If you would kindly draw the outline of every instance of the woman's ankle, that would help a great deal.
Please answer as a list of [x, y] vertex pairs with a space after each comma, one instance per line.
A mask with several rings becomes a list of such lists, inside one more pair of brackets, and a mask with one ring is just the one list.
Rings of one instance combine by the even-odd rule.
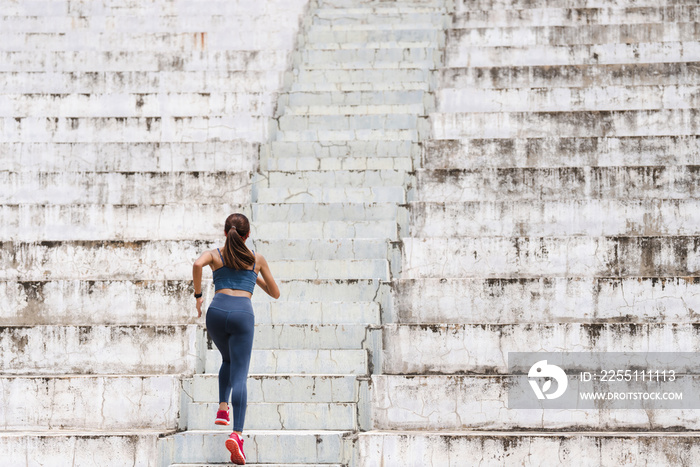
[[228, 409], [228, 404], [226, 403], [220, 403], [219, 408], [218, 410], [227, 411]]

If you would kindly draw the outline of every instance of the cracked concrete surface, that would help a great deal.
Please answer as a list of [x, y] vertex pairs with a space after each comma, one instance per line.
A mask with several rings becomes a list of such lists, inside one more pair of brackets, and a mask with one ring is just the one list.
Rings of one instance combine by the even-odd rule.
[[[402, 236], [401, 276], [392, 284], [391, 324], [383, 324], [383, 375], [372, 375], [374, 432], [360, 434], [360, 465], [547, 465], [558, 458], [561, 464], [592, 465], [688, 465], [698, 446], [695, 413], [669, 410], [516, 410], [508, 407], [508, 351], [694, 351], [698, 265], [696, 239], [699, 230], [692, 214], [697, 198], [690, 173], [697, 163], [694, 97], [679, 98], [693, 86], [684, 61], [696, 33], [682, 33], [683, 23], [663, 17], [654, 5], [621, 5], [604, 11], [592, 5], [575, 15], [568, 1], [538, 5], [523, 1], [481, 0], [455, 3], [450, 14], [434, 109], [429, 114], [430, 139], [423, 141], [410, 217], [411, 230]], [[615, 36], [624, 27], [631, 34]]]
[[[358, 437], [366, 466], [379, 459], [388, 464], [468, 465], [541, 464], [543, 459], [585, 464], [690, 465], [697, 452], [695, 435], [523, 433], [525, 429], [584, 427], [667, 429], [680, 423], [694, 429], [698, 420], [684, 412], [676, 422], [667, 413], [593, 414], [581, 410], [517, 415], [506, 408], [503, 370], [508, 349], [570, 350], [655, 348], [661, 342], [676, 350], [695, 350], [698, 287], [697, 226], [697, 95], [696, 9], [657, 5], [651, 0], [575, 10], [567, 0], [550, 1], [544, 9], [524, 0], [455, 2], [444, 32], [442, 2], [347, 9], [343, 0], [325, 0], [308, 11], [296, 53], [291, 50], [305, 2], [282, 2], [225, 9], [218, 17], [187, 16], [195, 35], [172, 22], [183, 5], [164, 2], [157, 14], [144, 5], [106, 5], [128, 15], [109, 15], [113, 31], [94, 32], [99, 22], [80, 4], [71, 18], [54, 5], [11, 4], [6, 23], [32, 29], [63, 49], [54, 54], [39, 37], [8, 36], [7, 81], [2, 86], [10, 112], [2, 115], [9, 152], [1, 196], [6, 221], [0, 230], [7, 247], [0, 256], [8, 304], [0, 304], [0, 356], [7, 371], [56, 374], [1, 377], [3, 426], [58, 428], [79, 422], [102, 430], [121, 417], [135, 426], [144, 421], [169, 428], [177, 410], [179, 390], [155, 374], [192, 373], [195, 356], [186, 301], [192, 255], [216, 241], [211, 224], [222, 208], [253, 213], [255, 241], [288, 288], [285, 303], [256, 302], [260, 328], [252, 368], [259, 372], [251, 399], [274, 405], [273, 419], [283, 430], [250, 435], [251, 461], [271, 463], [294, 445], [305, 462], [335, 463], [344, 448], [337, 433], [302, 435], [290, 429], [292, 420], [341, 419], [342, 404], [358, 404], [347, 382], [380, 370], [390, 373], [373, 382], [377, 426], [396, 431]], [[41, 453], [50, 440], [65, 465], [112, 464], [114, 459], [156, 459], [154, 434], [113, 434], [97, 441], [90, 435], [23, 438], [20, 445], [0, 436], [13, 464], [51, 464]], [[184, 462], [221, 461], [214, 452], [221, 435], [179, 434], [162, 442], [164, 458]], [[64, 400], [80, 408], [100, 407], [95, 421], [79, 413], [65, 420]], [[393, 209], [399, 204], [413, 208], [410, 234]], [[389, 264], [386, 242], [401, 243], [402, 264]], [[383, 329], [383, 349], [370, 349], [381, 319], [391, 321]], [[211, 389], [211, 381], [193, 381], [192, 399]], [[458, 433], [403, 433], [397, 429], [455, 429]], [[51, 410], [32, 415], [28, 407], [52, 400]], [[27, 411], [16, 405], [14, 393], [27, 393]], [[70, 25], [70, 32], [58, 38], [52, 28]], [[51, 94], [38, 77], [51, 73]], [[372, 368], [369, 349], [384, 360]], [[135, 27], [162, 31], [128, 35]], [[294, 405], [313, 397], [316, 407]], [[94, 49], [84, 50], [87, 29]], [[207, 372], [217, 366], [208, 352]], [[230, 30], [246, 31], [233, 41]], [[233, 43], [251, 50], [228, 50]]]

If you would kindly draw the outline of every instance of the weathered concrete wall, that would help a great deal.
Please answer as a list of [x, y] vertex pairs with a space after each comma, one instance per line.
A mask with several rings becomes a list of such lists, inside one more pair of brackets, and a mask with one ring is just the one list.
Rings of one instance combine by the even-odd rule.
[[607, 277], [555, 277], [523, 278], [426, 278], [406, 279], [399, 282], [393, 291], [398, 321], [402, 323], [491, 323], [495, 324], [522, 323], [556, 323], [563, 322], [596, 323], [614, 322], [637, 323], [686, 323], [695, 318], [700, 307], [700, 279], [693, 277], [652, 278], [644, 277], [617, 278]]
[[492, 374], [508, 373], [508, 352], [698, 352], [698, 336], [700, 331], [695, 323], [552, 323], [522, 324], [517, 322], [509, 324], [407, 324], [386, 325], [384, 329], [385, 352], [384, 369], [387, 374], [459, 374], [463, 373]]
[[[658, 411], [639, 409], [592, 409], [580, 408], [549, 410], [516, 410], [508, 407], [508, 387], [513, 384], [511, 376], [459, 375], [440, 375], [395, 377], [375, 376], [373, 390], [375, 407], [374, 420], [379, 430], [466, 430], [482, 431], [481, 436], [490, 435], [489, 431], [508, 431], [525, 430], [533, 432], [564, 431], [628, 431], [627, 436], [636, 431], [696, 431], [700, 421], [696, 409]], [[697, 391], [700, 379], [696, 375], [682, 388], [689, 391]], [[535, 464], [544, 462], [547, 452], [540, 452], [533, 456]], [[516, 433], [526, 439], [523, 433]]]
[[376, 459], [383, 459], [387, 465], [417, 464], [430, 466], [459, 465], [501, 466], [508, 465], [550, 466], [553, 462], [588, 467], [631, 465], [647, 463], [660, 466], [690, 465], [698, 454], [698, 437], [692, 433], [674, 434], [563, 433], [543, 434], [530, 432], [518, 433], [497, 431], [493, 432], [449, 432], [424, 434], [415, 432], [392, 432], [359, 436], [360, 452], [367, 454], [360, 457], [361, 461], [359, 465], [368, 467], [376, 464]]

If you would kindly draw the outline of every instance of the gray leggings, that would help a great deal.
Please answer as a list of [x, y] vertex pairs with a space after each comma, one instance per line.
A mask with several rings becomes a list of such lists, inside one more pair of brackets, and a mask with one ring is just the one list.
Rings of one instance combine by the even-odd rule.
[[251, 300], [247, 297], [240, 297], [217, 293], [209, 306], [206, 316], [206, 324], [208, 333], [221, 354], [223, 361], [219, 371], [219, 402], [228, 402], [230, 397], [232, 409], [233, 431], [242, 432], [244, 424], [247, 402], [247, 389], [246, 384], [251, 356], [254, 333], [254, 315]]

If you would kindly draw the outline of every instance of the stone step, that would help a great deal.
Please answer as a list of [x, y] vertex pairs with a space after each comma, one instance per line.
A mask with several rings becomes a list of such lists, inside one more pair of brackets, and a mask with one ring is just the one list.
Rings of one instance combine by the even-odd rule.
[[298, 53], [304, 69], [352, 69], [357, 68], [376, 69], [417, 68], [434, 68], [440, 59], [441, 52], [433, 48], [419, 47], [415, 48], [391, 48], [369, 49], [325, 50], [303, 49]]
[[692, 85], [700, 79], [700, 72], [696, 62], [674, 62], [670, 63], [642, 63], [567, 65], [541, 66], [537, 65], [527, 66], [459, 67], [441, 69], [439, 74], [437, 88], [441, 90], [469, 88], [495, 88], [500, 91], [505, 88], [584, 88], [600, 86], [651, 86]]
[[[245, 425], [246, 433], [251, 430], [356, 430], [356, 423], [355, 417], [357, 407], [355, 403], [253, 403], [248, 401], [246, 412]], [[229, 435], [232, 429], [231, 425], [215, 425], [214, 420], [219, 406], [217, 402], [211, 403], [188, 403], [188, 430], [213, 430], [224, 431]]]
[[320, 187], [306, 189], [302, 188], [281, 186], [273, 188], [257, 188], [257, 201], [262, 203], [287, 202], [295, 203], [306, 202], [336, 203], [349, 200], [356, 203], [393, 202], [401, 204], [407, 202], [404, 186], [352, 187], [345, 188], [339, 187], [330, 188]]
[[380, 222], [385, 220], [401, 218], [405, 213], [405, 208], [392, 203], [359, 203], [344, 202], [340, 203], [273, 203], [269, 204], [263, 203], [255, 203], [251, 206], [252, 212], [251, 222], [253, 226], [270, 222], [287, 222], [291, 224], [309, 222], [321, 221], [331, 222], [336, 221], [361, 222]]
[[183, 57], [181, 53], [149, 52], [130, 52], [114, 53], [106, 51], [44, 52], [31, 51], [17, 52], [0, 52], [0, 71], [5, 72], [147, 72], [199, 71], [206, 72], [218, 72], [251, 70], [268, 71], [273, 70], [284, 71], [286, 67], [288, 50], [250, 50], [248, 51], [207, 51], [192, 53]]
[[159, 117], [166, 115], [175, 117], [210, 116], [219, 116], [233, 113], [272, 116], [275, 108], [277, 97], [276, 93], [266, 92], [185, 93], [120, 93], [113, 92], [100, 94], [48, 94], [42, 93], [20, 94], [0, 94], [0, 116], [21, 118], [39, 115], [45, 117]]
[[700, 108], [700, 93], [694, 85], [660, 85], [638, 86], [621, 86], [552, 87], [540, 88], [483, 89], [472, 87], [443, 89], [438, 92], [436, 98], [440, 112], [544, 112], [602, 111], [674, 109], [693, 109]]
[[[193, 41], [196, 38], [201, 40], [201, 36], [194, 36], [205, 31], [209, 33], [223, 33], [233, 30], [261, 36], [261, 28], [265, 26], [272, 32], [294, 31], [298, 27], [299, 17], [304, 6], [298, 3], [267, 2], [263, 4], [247, 2], [239, 10], [226, 14], [221, 10], [215, 10], [207, 14], [201, 9], [190, 14], [168, 13], [160, 9], [147, 13], [139, 13], [123, 7], [95, 12], [87, 12], [82, 16], [79, 11], [72, 13], [67, 9], [56, 15], [45, 15], [39, 8], [26, 15], [13, 15], [0, 17], [0, 26], [3, 31], [15, 33], [75, 33], [83, 30], [98, 31], [108, 31], [112, 33], [162, 33], [171, 34], [175, 31], [179, 33], [190, 33]], [[131, 4], [131, 8], [145, 7], [145, 4]], [[157, 5], [162, 8], [172, 8], [168, 5]], [[149, 8], [158, 8], [155, 3]], [[292, 44], [286, 44], [285, 48]]]
[[265, 116], [240, 114], [236, 115], [205, 117], [55, 117], [48, 118], [40, 117], [0, 117], [0, 125], [4, 126], [5, 131], [0, 143], [136, 143], [179, 142], [183, 140], [190, 142], [205, 142], [214, 139], [221, 141], [231, 141], [243, 139], [252, 142], [265, 142], [267, 138], [269, 118]]
[[[254, 345], [256, 349], [285, 349], [289, 350], [302, 349], [362, 349], [368, 337], [374, 331], [366, 324], [255, 324]], [[209, 339], [209, 347], [213, 347], [213, 342]]]
[[[4, 243], [0, 256], [4, 268], [0, 275], [0, 280], [72, 280], [79, 279], [102, 280], [184, 280], [191, 279], [192, 262], [204, 251], [223, 247], [223, 232], [221, 242], [185, 241], [141, 241], [131, 242], [109, 241], [75, 241], [30, 243], [10, 242]], [[392, 248], [385, 239], [370, 238], [288, 239], [257, 240], [249, 247], [254, 251], [262, 254], [268, 262], [275, 278], [340, 279], [343, 274], [379, 274], [366, 279], [386, 275], [388, 249]], [[168, 258], [168, 267], [163, 266], [164, 258]], [[211, 277], [208, 269], [205, 278]]]
[[408, 130], [416, 128], [418, 116], [404, 113], [393, 114], [362, 115], [360, 111], [360, 115], [283, 115], [278, 118], [278, 128], [281, 132], [294, 131], [322, 131], [326, 130], [343, 131], [366, 130]]
[[411, 141], [374, 138], [376, 140], [369, 140], [339, 139], [331, 141], [270, 141], [270, 158], [292, 158], [309, 157], [338, 159], [343, 157], [390, 158], [404, 158], [411, 159], [417, 155], [419, 148]]
[[[382, 5], [375, 0], [321, 0], [319, 4], [321, 7], [328, 8], [336, 8], [340, 9], [364, 7], [381, 7]], [[420, 6], [421, 7], [427, 7], [440, 8], [444, 7], [444, 2], [441, 0], [408, 0], [404, 1], [391, 1], [386, 7], [404, 8], [408, 7], [413, 8]]]
[[42, 172], [193, 172], [234, 172], [255, 171], [257, 167], [259, 144], [240, 140], [223, 142], [177, 143], [33, 143], [0, 143], [0, 167], [6, 171], [35, 173]]
[[[383, 358], [382, 373], [402, 375], [443, 374], [508, 374], [507, 357], [510, 352], [695, 352], [699, 349], [697, 323], [626, 323], [571, 323], [463, 324], [385, 324], [383, 328]], [[679, 364], [678, 373], [695, 372]], [[473, 346], [474, 342], [479, 342], [478, 349]], [[537, 420], [541, 419], [542, 413], [538, 413]], [[582, 367], [575, 371], [586, 369]]]
[[420, 3], [410, 2], [399, 3], [397, 2], [384, 2], [384, 4], [376, 2], [372, 4], [355, 2], [354, 6], [339, 7], [321, 4], [314, 12], [314, 17], [321, 19], [343, 19], [348, 17], [361, 19], [365, 17], [382, 17], [386, 16], [397, 17], [397, 19], [405, 19], [421, 14], [425, 16], [431, 16], [438, 13], [436, 5], [425, 5]]
[[379, 105], [366, 104], [358, 105], [304, 105], [279, 107], [280, 113], [286, 116], [341, 116], [349, 120], [352, 127], [355, 119], [365, 120], [372, 116], [378, 116], [382, 119], [387, 114], [394, 114], [392, 117], [403, 114], [422, 115], [426, 115], [425, 106], [421, 103], [417, 104], [409, 104]]
[[358, 467], [371, 467], [383, 462], [392, 465], [438, 465], [446, 467], [460, 467], [464, 465], [477, 465], [488, 467], [507, 465], [529, 465], [545, 466], [551, 464], [551, 459], [556, 457], [559, 462], [584, 467], [611, 467], [627, 463], [649, 463], [661, 467], [670, 467], [678, 464], [678, 459], [697, 457], [700, 440], [695, 432], [623, 432], [619, 433], [583, 431], [566, 432], [500, 431], [471, 431], [431, 432], [426, 430], [416, 431], [393, 431], [365, 431], [358, 435]]
[[368, 187], [390, 187], [405, 186], [409, 174], [404, 171], [383, 170], [361, 171], [337, 171], [332, 172], [322, 171], [310, 171], [297, 173], [270, 171], [265, 174], [265, 179], [255, 185], [256, 189], [266, 183], [268, 188], [309, 189], [316, 187], [345, 187], [349, 188]]
[[[442, 33], [442, 28], [407, 30], [401, 30], [397, 31], [381, 29], [375, 31], [369, 30], [345, 30], [337, 31], [325, 28], [316, 31], [312, 26], [304, 36], [306, 43], [303, 47], [307, 50], [334, 50], [367, 49], [410, 49], [424, 47], [433, 49], [445, 43], [444, 36], [436, 34], [438, 30]], [[425, 33], [432, 33], [427, 37]], [[315, 36], [309, 36], [317, 32]], [[424, 33], [420, 35], [416, 33]], [[412, 33], [411, 35], [405, 33]]]
[[[658, 7], [658, 3], [651, 0], [541, 0], [458, 0], [454, 3], [456, 12], [478, 10], [498, 10], [515, 9], [548, 8], [600, 8], [604, 7], [611, 8], [646, 7]], [[671, 0], [665, 3], [671, 5], [682, 5], [686, 4], [686, 0]]]
[[182, 71], [173, 70], [153, 71], [108, 71], [104, 70], [86, 71], [37, 71], [20, 70], [0, 72], [0, 93], [49, 93], [64, 94], [71, 93], [94, 94], [123, 93], [200, 93], [252, 92], [277, 92], [281, 87], [284, 70], [239, 70], [225, 71], [218, 70]]
[[357, 48], [368, 47], [372, 48], [371, 44], [375, 43], [390, 44], [395, 43], [416, 44], [416, 46], [435, 47], [443, 40], [441, 29], [391, 30], [345, 30], [337, 31], [325, 27], [320, 29], [312, 25], [303, 33], [306, 40], [305, 47], [310, 48], [331, 48], [324, 45], [336, 44], [340, 48]]
[[251, 8], [250, 13], [269, 11], [274, 12], [274, 8], [279, 8], [284, 11], [303, 8], [304, 2], [297, 0], [287, 3], [277, 0], [265, 6], [255, 8], [255, 3], [245, 0], [230, 1], [212, 0], [179, 1], [175, 3], [162, 5], [149, 3], [143, 4], [138, 3], [134, 4], [126, 0], [113, 1], [102, 3], [72, 6], [69, 0], [50, 0], [48, 1], [28, 1], [20, 5], [10, 5], [5, 13], [9, 16], [36, 16], [60, 16], [70, 13], [82, 13], [86, 16], [108, 14], [131, 16], [136, 15], [174, 15], [186, 18], [190, 15], [200, 15], [204, 12], [215, 11], [221, 15], [241, 16], [241, 8], [247, 7]]
[[390, 280], [391, 276], [389, 268], [389, 261], [385, 259], [366, 259], [324, 260], [320, 259], [310, 260], [299, 259], [290, 261], [269, 259], [268, 262], [275, 278], [286, 279], [370, 279]]
[[696, 135], [686, 136], [671, 135], [652, 137], [560, 137], [496, 139], [435, 140], [422, 142], [422, 167], [429, 169], [470, 169], [490, 167], [574, 167], [589, 166], [612, 167], [673, 165], [700, 165], [700, 154], [697, 150], [700, 137]]
[[533, 46], [479, 47], [461, 47], [458, 52], [446, 54], [444, 67], [461, 67], [467, 64], [474, 67], [513, 66], [541, 66], [607, 64], [625, 64], [700, 61], [700, 42], [688, 41], [686, 42], [642, 42], [631, 44], [578, 45], [564, 46], [537, 45]]
[[435, 139], [480, 138], [546, 137], [555, 134], [561, 137], [641, 136], [683, 136], [700, 134], [697, 124], [699, 111], [695, 109], [661, 109], [655, 110], [605, 111], [555, 112], [471, 113], [430, 114]]
[[446, 25], [448, 21], [447, 17], [439, 19], [421, 21], [403, 22], [397, 18], [390, 19], [384, 18], [378, 18], [373, 22], [365, 22], [361, 19], [350, 21], [337, 21], [329, 20], [317, 21], [312, 24], [313, 32], [334, 32], [349, 31], [353, 32], [364, 31], [382, 31], [427, 30], [431, 31], [443, 29], [443, 25]]
[[413, 171], [413, 163], [412, 159], [404, 157], [392, 157], [388, 156], [384, 157], [360, 156], [360, 157], [349, 155], [340, 158], [319, 156], [283, 157], [268, 158], [264, 165], [267, 170], [292, 172], [301, 171], [312, 171], [325, 170], [330, 171], [353, 170], [394, 170]]
[[[247, 397], [248, 403], [324, 403], [353, 403], [358, 401], [358, 383], [355, 375], [303, 375], [249, 374], [247, 382]], [[193, 378], [192, 393], [192, 402], [218, 402], [218, 374], [195, 374]]]
[[[0, 326], [27, 326], [40, 325], [84, 326], [95, 325], [154, 325], [193, 324], [197, 321], [190, 279], [181, 281], [81, 280], [68, 280], [12, 281], [0, 281], [0, 293], [6, 298], [0, 305]], [[370, 280], [311, 280], [289, 281], [279, 280], [279, 285], [286, 299], [276, 302], [259, 289], [253, 294], [253, 306], [258, 324], [347, 324], [380, 323], [380, 298], [388, 294], [387, 285], [377, 284]], [[206, 307], [215, 295], [210, 278], [204, 278], [203, 285]], [[379, 296], [377, 303], [372, 299], [375, 294]]]
[[126, 430], [110, 432], [93, 431], [53, 430], [49, 432], [24, 431], [12, 433], [4, 431], [0, 435], [0, 452], [3, 456], [3, 463], [14, 466], [27, 465], [40, 465], [48, 467], [63, 467], [67, 465], [99, 465], [105, 467], [124, 467], [124, 459], [133, 459], [144, 460], [140, 465], [157, 467], [158, 454], [157, 442], [163, 431], [151, 430]]
[[[59, 33], [32, 31], [25, 33], [20, 32], [0, 33], [0, 51], [34, 51], [38, 52], [53, 51], [65, 52], [86, 51], [101, 52], [108, 51], [116, 53], [128, 52], [199, 53], [203, 51], [222, 52], [234, 50], [246, 51], [255, 50], [291, 50], [294, 40], [297, 15], [289, 17], [295, 20], [295, 24], [281, 24], [267, 23], [268, 18], [256, 18], [257, 30], [252, 29], [250, 24], [241, 29], [236, 28], [236, 23], [240, 24], [244, 20], [240, 18], [230, 19], [229, 29], [213, 30], [207, 26], [204, 32], [185, 32], [180, 29], [157, 33], [141, 30], [134, 30], [127, 32], [119, 32], [84, 29], [63, 31]], [[259, 34], [264, 27], [265, 34]]]
[[96, 325], [129, 325], [134, 324], [149, 325], [195, 324], [196, 312], [193, 306], [191, 281], [133, 281], [109, 280], [103, 281], [70, 279], [66, 280], [42, 280], [34, 281], [21, 279], [21, 281], [0, 281], [0, 294], [6, 299], [0, 305], [0, 326], [69, 325], [83, 326]]
[[[353, 279], [349, 280], [327, 279], [299, 279], [295, 280], [280, 281], [285, 291], [283, 301], [275, 300], [263, 293], [256, 293], [252, 299], [255, 307], [260, 303], [269, 303], [271, 313], [289, 313], [289, 316], [293, 315], [295, 309], [302, 310], [312, 316], [325, 316], [327, 324], [340, 324], [357, 322], [355, 317], [352, 321], [338, 321], [346, 311], [355, 309], [363, 303], [370, 302], [365, 304], [370, 310], [379, 303], [386, 307], [384, 301], [390, 294], [390, 284], [377, 279]], [[307, 309], [303, 308], [306, 302], [319, 302]], [[283, 302], [290, 302], [290, 310], [284, 310]], [[300, 317], [301, 321], [296, 322], [306, 323], [306, 318]], [[330, 316], [335, 309], [338, 315]], [[371, 321], [359, 321], [366, 323]]]
[[310, 239], [319, 238], [335, 239], [340, 238], [368, 238], [372, 237], [396, 239], [398, 234], [396, 217], [392, 219], [367, 221], [325, 221], [289, 223], [289, 221], [271, 222], [258, 222], [255, 229], [250, 230], [256, 232], [256, 237], [265, 240], [296, 238], [306, 238]]
[[544, 5], [536, 8], [516, 9], [502, 9], [462, 11], [453, 15], [452, 26], [458, 28], [487, 28], [529, 26], [533, 27], [546, 26], [563, 26], [621, 24], [629, 25], [636, 24], [673, 22], [700, 22], [700, 7], [692, 4], [665, 4], [639, 7], [630, 5], [620, 8], [611, 6], [607, 3], [597, 8], [581, 8], [579, 4], [569, 8], [551, 8]]
[[[304, 49], [311, 50], [353, 50], [376, 49], [390, 49], [403, 48], [407, 49], [420, 48], [435, 48], [439, 46], [440, 42], [432, 40], [418, 41], [398, 40], [386, 40], [382, 41], [339, 42], [337, 41], [327, 42], [313, 42], [306, 45]], [[343, 32], [356, 32], [354, 31], [340, 31]], [[324, 33], [329, 32], [324, 29]], [[361, 33], [366, 31], [356, 31]]]
[[410, 232], [412, 237], [423, 238], [446, 237], [501, 237], [524, 236], [536, 237], [559, 236], [596, 236], [667, 235], [674, 236], [693, 235], [700, 230], [700, 220], [696, 217], [700, 209], [700, 199], [684, 200], [647, 199], [631, 200], [572, 200], [566, 199], [561, 201], [553, 200], [549, 201], [533, 200], [449, 202], [417, 202], [411, 204]]
[[622, 322], [629, 323], [692, 323], [696, 321], [695, 310], [700, 309], [700, 277], [682, 277], [576, 278], [527, 278], [451, 279], [437, 278], [403, 279], [394, 282], [394, 316], [386, 318], [384, 322], [452, 324], [474, 323], [555, 323], [576, 321], [586, 323]]
[[[352, 455], [351, 432], [345, 431], [317, 430], [245, 430], [243, 435], [246, 464], [302, 463], [321, 464], [339, 463], [346, 466]], [[181, 463], [214, 463], [218, 464], [230, 462], [230, 453], [223, 447], [229, 433], [216, 430], [189, 430], [159, 440], [159, 450], [165, 465]]]
[[0, 328], [0, 357], [3, 375], [49, 374], [53, 375], [72, 374], [161, 374], [192, 373], [195, 369], [195, 325], [188, 325], [72, 326], [37, 325], [33, 326], [10, 326]]
[[374, 86], [389, 85], [406, 85], [418, 83], [423, 84], [427, 81], [431, 81], [435, 71], [418, 67], [399, 69], [379, 69], [362, 67], [343, 69], [294, 69], [294, 82], [291, 89], [296, 92], [297, 86], [312, 85], [320, 85], [324, 83], [328, 85], [341, 85], [351, 86], [363, 83], [369, 83]]
[[272, 141], [279, 141], [292, 143], [301, 142], [320, 142], [321, 145], [331, 145], [336, 142], [343, 146], [346, 141], [350, 140], [354, 140], [358, 142], [370, 142], [375, 144], [388, 142], [397, 144], [419, 141], [419, 135], [418, 130], [412, 129], [395, 130], [377, 129], [366, 129], [344, 130], [320, 129], [322, 130], [311, 130], [293, 131], [291, 130], [279, 131], [271, 135]]
[[675, 236], [573, 237], [498, 237], [476, 238], [443, 238], [421, 239], [403, 238], [402, 278], [442, 277], [447, 278], [480, 278], [509, 276], [513, 278], [542, 277], [621, 277], [642, 276], [673, 277], [695, 275], [700, 272], [700, 258], [694, 237]]
[[49, 376], [1, 377], [2, 396], [6, 403], [0, 411], [0, 421], [5, 431], [28, 431], [49, 432], [56, 429], [101, 430], [122, 430], [149, 429], [172, 430], [177, 428], [181, 389], [179, 376], [144, 375], [140, 376], [86, 376], [62, 375], [57, 377]]
[[[356, 179], [346, 187], [330, 185], [330, 180], [324, 181], [323, 177], [309, 177], [309, 179], [318, 178], [324, 184], [316, 187], [305, 187], [291, 186], [255, 187], [254, 197], [257, 202], [282, 204], [287, 203], [341, 203], [345, 202], [365, 204], [388, 203], [386, 202], [403, 203], [406, 196], [404, 186], [392, 185], [390, 180], [386, 180], [382, 183], [372, 186], [362, 186], [366, 184], [372, 184], [372, 180], [381, 180], [381, 178], [368, 177], [366, 182]], [[341, 173], [332, 169], [325, 171], [307, 171], [299, 173], [311, 173], [317, 175], [327, 175], [329, 179], [335, 174]], [[367, 230], [363, 227], [358, 225], [358, 231]], [[300, 180], [295, 184], [303, 184], [306, 180]], [[386, 228], [394, 230], [392, 226], [387, 225]], [[351, 172], [360, 173], [356, 169]], [[354, 180], [350, 176], [347, 180]], [[352, 186], [357, 183], [361, 186]]]
[[492, 47], [515, 46], [554, 45], [615, 44], [635, 44], [641, 42], [669, 42], [697, 40], [700, 36], [699, 22], [664, 22], [660, 23], [648, 22], [640, 24], [593, 24], [570, 26], [528, 26], [512, 27], [457, 28], [449, 29], [446, 34], [446, 55], [457, 53], [463, 47]]
[[[282, 268], [291, 267], [296, 260], [300, 271], [309, 266], [314, 266], [322, 268], [324, 262], [327, 267], [332, 265], [341, 269], [348, 267], [363, 265], [369, 269], [383, 264], [386, 260], [388, 250], [393, 248], [386, 239], [367, 237], [360, 237], [356, 238], [323, 238], [301, 239], [290, 238], [284, 239], [254, 240], [251, 250], [262, 253], [268, 262], [276, 278], [280, 275], [278, 271]], [[302, 277], [302, 279], [321, 279], [321, 277]], [[221, 247], [217, 242], [212, 248]], [[334, 279], [337, 277], [328, 277], [324, 279]]]
[[474, 201], [577, 200], [611, 199], [626, 200], [655, 198], [660, 199], [700, 199], [700, 166], [667, 166], [597, 167], [507, 168], [416, 170], [416, 197], [421, 201], [446, 203]]
[[325, 82], [327, 81], [315, 82], [306, 81], [304, 82], [294, 82], [290, 87], [291, 91], [308, 92], [341, 91], [353, 92], [360, 91], [411, 91], [416, 90], [427, 91], [431, 90], [429, 82], [403, 82], [399, 81], [395, 82], [350, 82], [346, 83], [342, 82]]
[[157, 205], [161, 211], [167, 205], [181, 205], [195, 201], [202, 204], [215, 204], [226, 199], [235, 199], [243, 204], [249, 202], [252, 182], [250, 172], [109, 172], [4, 172], [0, 173], [0, 202], [8, 205], [27, 204], [56, 205], [92, 204], [103, 205]]
[[[428, 94], [422, 91], [360, 91], [356, 92], [330, 91], [325, 92], [295, 92], [283, 93], [279, 95], [278, 103], [290, 107], [327, 106], [350, 106], [367, 105], [365, 106], [423, 104]], [[393, 112], [384, 112], [388, 114]]]
[[[346, 301], [331, 301], [327, 299], [322, 301], [294, 301], [272, 302], [259, 302], [254, 299], [253, 303], [256, 323], [265, 324], [295, 323], [323, 325], [332, 324], [364, 324], [369, 323], [376, 324], [380, 323], [380, 304], [371, 300], [365, 301], [355, 300], [351, 298]], [[282, 281], [281, 287], [285, 289], [285, 294], [292, 292], [291, 287], [285, 287], [290, 281]], [[344, 284], [340, 281], [340, 285], [350, 286], [354, 279]], [[309, 281], [307, 289], [318, 285]], [[302, 283], [295, 287], [302, 290]]]
[[[700, 423], [693, 415], [681, 413], [677, 410], [654, 410], [654, 416], [650, 417], [647, 409], [559, 408], [555, 410], [526, 410], [509, 408], [509, 389], [522, 377], [470, 375], [413, 375], [408, 377], [399, 375], [373, 375], [372, 380], [372, 409], [374, 429], [385, 430], [457, 431], [474, 430], [519, 430], [552, 431], [589, 430], [618, 432], [631, 431], [677, 431], [696, 430]], [[673, 392], [698, 387], [698, 376], [693, 376], [673, 387]], [[532, 393], [533, 401], [537, 400]]]
[[[319, 350], [309, 349], [257, 349], [254, 342], [250, 365], [249, 373], [292, 374], [339, 374], [366, 375], [368, 371], [369, 360], [367, 350], [353, 349], [323, 349]], [[206, 350], [205, 363], [205, 372], [218, 374], [222, 361], [220, 352], [215, 349]]]
[[[5, 222], [0, 227], [0, 241], [11, 241], [38, 242], [45, 241], [77, 241], [114, 240], [131, 242], [157, 238], [178, 237], [182, 239], [190, 239], [194, 237], [211, 240], [223, 238], [223, 225], [225, 213], [240, 212], [249, 215], [250, 205], [232, 205], [228, 204], [212, 205], [147, 206], [131, 205], [87, 205], [83, 204], [63, 205], [41, 205], [33, 204], [11, 205], [0, 205], [0, 212]], [[192, 251], [192, 262], [199, 253]], [[189, 230], [194, 228], [200, 231]]]

